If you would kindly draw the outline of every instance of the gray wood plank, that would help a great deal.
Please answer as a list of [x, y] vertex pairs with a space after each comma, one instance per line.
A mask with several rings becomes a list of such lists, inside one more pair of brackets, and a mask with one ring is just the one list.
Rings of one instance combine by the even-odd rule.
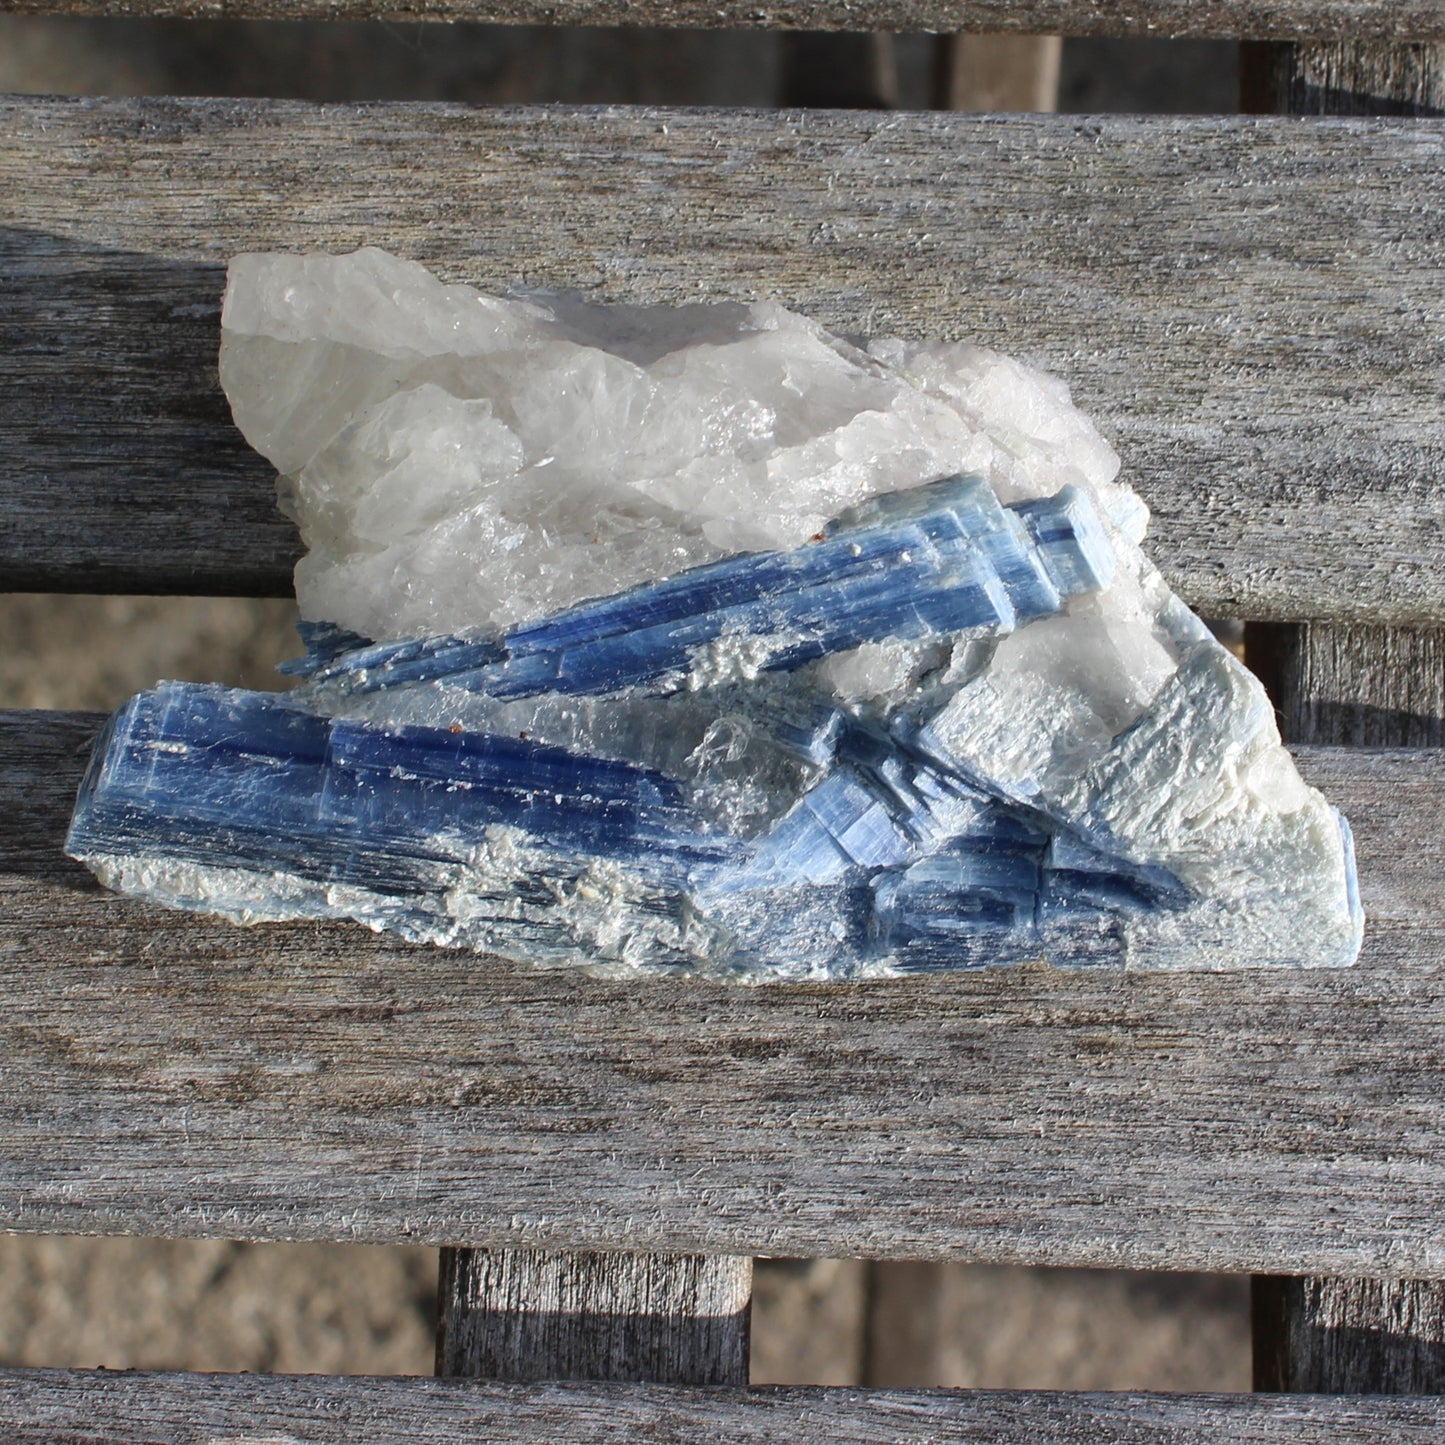
[[390, 246], [461, 280], [579, 287], [601, 298], [777, 297], [845, 330], [971, 337], [1055, 369], [1111, 436], [1156, 514], [1154, 554], [1186, 597], [1215, 616], [1418, 622], [1445, 621], [1445, 537], [1440, 528], [1438, 478], [1445, 467], [1445, 332], [1444, 129], [1439, 121], [1016, 117], [308, 105], [252, 102], [13, 100], [0, 109], [0, 515], [0, 586], [89, 590], [287, 591], [295, 538], [272, 508], [268, 471], [231, 430], [213, 372], [223, 260], [240, 248]]
[[479, 1438], [501, 1445], [590, 1445], [599, 1440], [623, 1439], [645, 1445], [798, 1445], [799, 1441], [844, 1440], [860, 1445], [947, 1445], [956, 1442], [1032, 1445], [1043, 1439], [1059, 1445], [1349, 1445], [1398, 1445], [1439, 1440], [1445, 1403], [1435, 1399], [984, 1391], [870, 1391], [845, 1388], [687, 1389], [663, 1386], [555, 1384], [519, 1385], [366, 1377], [153, 1374], [25, 1370], [0, 1373], [0, 1425], [11, 1442], [83, 1440], [89, 1445], [173, 1445], [208, 1440], [360, 1445], [403, 1439], [419, 1445], [473, 1445]]
[[[280, 20], [303, 18], [425, 20], [485, 20], [512, 23], [922, 31], [1024, 32], [1037, 34], [1293, 38], [1327, 38], [1340, 33], [1419, 39], [1445, 35], [1445, 14], [1436, 0], [1138, 0], [1124, 7], [1107, 0], [903, 0], [657, 0], [405, 0], [276, 0], [227, 0], [225, 15]], [[0, 11], [94, 15], [210, 16], [217, 13], [214, 0], [5, 0]]]
[[678, 980], [597, 981], [444, 950], [409, 948], [345, 925], [235, 927], [111, 897], [58, 851], [95, 717], [14, 714], [0, 718], [0, 1227], [19, 1231], [356, 1240], [747, 1255], [761, 1253], [1408, 1276], [1445, 1275], [1445, 1078], [1442, 946], [1445, 942], [1445, 754], [1429, 751], [1305, 750], [1304, 769], [1356, 822], [1369, 927], [1364, 958], [1354, 970], [1201, 975], [1071, 974], [1038, 968], [850, 985], [740, 988]]
[[437, 1375], [508, 1381], [623, 1381], [708, 1386], [748, 1384], [748, 1328], [751, 1293], [751, 1258], [532, 1250], [443, 1249], [440, 1274]]
[[799, 1441], [846, 1440], [861, 1445], [973, 1445], [980, 1441], [1025, 1445], [1246, 1445], [1410, 1445], [1437, 1441], [1445, 1421], [1445, 1402], [1436, 1399], [1225, 1395], [1093, 1394], [1059, 1392], [869, 1391], [842, 1388], [690, 1389], [652, 1385], [506, 1384], [398, 1378], [258, 1375], [202, 1375], [17, 1370], [0, 1373], [0, 1431], [17, 1445], [65, 1440], [97, 1445], [187, 1445], [200, 1440], [315, 1445], [374, 1445], [402, 1439], [418, 1445], [590, 1445], [613, 1438], [645, 1445], [798, 1445]]
[[1405, 115], [1420, 116], [1445, 114], [1445, 47], [1438, 43], [1401, 44], [1398, 39], [1366, 41], [1346, 30], [1347, 38], [1334, 37], [1312, 44], [1275, 47], [1275, 110], [1280, 113], [1317, 116]]
[[1259, 1390], [1341, 1394], [1378, 1394], [1445, 1395], [1445, 1287], [1440, 1280], [1379, 1280], [1307, 1277], [1256, 1277], [1254, 1283], [1255, 1388]]
[[[1254, 1339], [1260, 1388], [1348, 1393], [1445, 1393], [1445, 1282], [1434, 1280], [1383, 1281], [1324, 1277], [1257, 1278], [1254, 1293]], [[1369, 743], [1398, 746], [1445, 742], [1445, 631], [1363, 626], [1314, 625], [1282, 629], [1287, 641], [1279, 661], [1282, 729], [1287, 740], [1305, 743]], [[1274, 105], [1282, 111], [1316, 114], [1445, 114], [1445, 45], [1400, 46], [1350, 39], [1277, 48]]]
[[1412, 629], [1357, 625], [1309, 624], [1280, 628], [1272, 643], [1278, 653], [1280, 726], [1287, 737], [1303, 741], [1369, 746], [1445, 746], [1445, 632], [1439, 629]]

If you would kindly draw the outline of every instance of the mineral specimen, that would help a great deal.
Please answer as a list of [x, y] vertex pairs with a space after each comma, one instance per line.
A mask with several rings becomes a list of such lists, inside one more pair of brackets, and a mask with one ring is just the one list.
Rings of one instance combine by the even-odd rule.
[[81, 790], [67, 848], [114, 888], [247, 921], [342, 915], [416, 939], [610, 971], [687, 970], [750, 980], [948, 970], [1043, 959], [1061, 967], [1202, 968], [1351, 963], [1363, 930], [1347, 825], [1294, 771], [1260, 686], [1168, 589], [1140, 549], [1148, 510], [1116, 477], [1118, 460], [1056, 382], [976, 346], [844, 340], [776, 306], [606, 307], [559, 295], [489, 298], [374, 250], [347, 257], [242, 256], [233, 263], [223, 312], [222, 377], [241, 430], [283, 473], [281, 493], [309, 548], [296, 573], [307, 654], [286, 667], [303, 680], [282, 697], [171, 683], [134, 699], [111, 720]]

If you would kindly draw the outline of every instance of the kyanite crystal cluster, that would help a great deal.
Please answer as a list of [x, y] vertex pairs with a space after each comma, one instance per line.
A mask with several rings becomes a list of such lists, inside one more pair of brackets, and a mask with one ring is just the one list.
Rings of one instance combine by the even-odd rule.
[[68, 846], [114, 888], [247, 921], [340, 915], [415, 939], [609, 971], [687, 970], [751, 980], [945, 971], [1043, 959], [1059, 967], [1198, 968], [1351, 963], [1363, 929], [1345, 820], [1297, 776], [1260, 686], [1170, 591], [1140, 548], [1148, 510], [1117, 478], [1118, 459], [1055, 381], [985, 349], [960, 344], [845, 340], [775, 305], [597, 306], [567, 295], [485, 296], [373, 249], [345, 257], [252, 255], [233, 261], [224, 307], [220, 374], [242, 432], [281, 472], [281, 497], [308, 546], [296, 574], [306, 648], [288, 695], [169, 683], [134, 699], [110, 721], [81, 791]]

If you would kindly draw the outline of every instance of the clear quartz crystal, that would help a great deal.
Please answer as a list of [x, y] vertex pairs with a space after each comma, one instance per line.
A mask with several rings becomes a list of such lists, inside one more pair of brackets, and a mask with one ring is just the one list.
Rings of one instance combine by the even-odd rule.
[[599, 307], [568, 296], [503, 300], [442, 283], [421, 266], [367, 249], [349, 257], [250, 255], [233, 260], [223, 311], [220, 375], [241, 431], [284, 475], [283, 498], [309, 549], [296, 574], [301, 613], [379, 639], [509, 626], [737, 552], [794, 548], [860, 500], [959, 473], [984, 477], [1005, 503], [1083, 486], [1139, 533], [1147, 514], [1115, 479], [1119, 459], [1054, 381], [982, 348], [878, 342], [865, 350], [774, 304], [673, 307]]
[[[342, 914], [417, 938], [611, 970], [686, 968], [751, 979], [944, 970], [1045, 958], [1058, 965], [1166, 968], [1351, 963], [1362, 929], [1347, 827], [1293, 768], [1261, 688], [1172, 593], [1141, 549], [1148, 508], [1118, 477], [1119, 459], [1056, 380], [979, 346], [886, 339], [852, 343], [773, 303], [604, 307], [573, 296], [488, 297], [370, 248], [348, 256], [247, 255], [233, 261], [224, 307], [220, 374], [241, 431], [281, 472], [281, 497], [307, 543], [296, 591], [313, 640], [300, 718], [240, 694], [159, 693], [138, 698], [83, 790], [70, 847], [118, 887], [244, 919]], [[199, 772], [234, 744], [306, 847], [258, 816], [256, 855], [209, 853]], [[754, 571], [776, 579], [708, 633], [708, 606]], [[844, 562], [881, 537], [894, 559], [852, 579]], [[286, 739], [305, 733], [309, 760], [288, 785]], [[961, 526], [958, 557], [930, 572], [932, 549]], [[459, 737], [456, 776], [436, 762]], [[900, 604], [908, 625], [878, 629]]]

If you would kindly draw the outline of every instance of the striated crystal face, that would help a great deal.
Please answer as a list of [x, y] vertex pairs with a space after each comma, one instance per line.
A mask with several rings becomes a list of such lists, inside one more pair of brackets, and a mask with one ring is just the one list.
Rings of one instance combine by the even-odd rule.
[[1054, 380], [972, 345], [843, 339], [777, 306], [599, 307], [569, 296], [485, 297], [376, 250], [346, 257], [243, 256], [233, 262], [223, 313], [221, 376], [242, 431], [282, 472], [281, 495], [309, 549], [296, 574], [307, 649], [288, 697], [168, 684], [135, 699], [112, 720], [83, 786], [68, 846], [113, 887], [247, 921], [341, 915], [422, 940], [610, 971], [691, 970], [750, 980], [947, 970], [1044, 959], [1060, 967], [1200, 968], [1351, 963], [1362, 931], [1347, 825], [1295, 772], [1258, 684], [1169, 590], [1141, 549], [1148, 510], [1116, 477], [1119, 460]]

